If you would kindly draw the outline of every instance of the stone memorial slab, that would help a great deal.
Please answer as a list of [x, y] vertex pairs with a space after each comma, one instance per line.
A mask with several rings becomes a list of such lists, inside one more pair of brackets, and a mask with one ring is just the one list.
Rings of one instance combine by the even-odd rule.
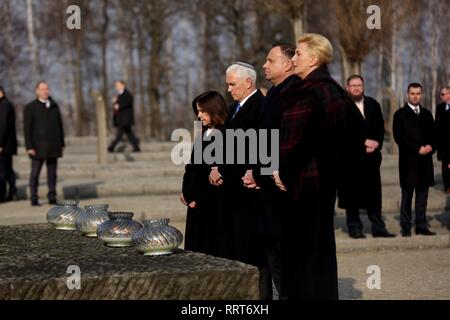
[[166, 256], [143, 256], [134, 248], [111, 248], [104, 246], [99, 239], [82, 237], [78, 231], [59, 231], [47, 224], [4, 226], [0, 227], [0, 299], [47, 299], [51, 300], [60, 299], [74, 300], [79, 299], [122, 299], [139, 300], [143, 299], [174, 300], [185, 299], [214, 300], [218, 299], [231, 300], [253, 300], [259, 298], [258, 279], [258, 268], [238, 262], [181, 250]]

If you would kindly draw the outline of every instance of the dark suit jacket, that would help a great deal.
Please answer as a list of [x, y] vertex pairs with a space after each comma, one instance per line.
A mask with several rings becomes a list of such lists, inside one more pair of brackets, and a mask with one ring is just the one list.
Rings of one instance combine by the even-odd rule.
[[399, 148], [399, 160], [400, 182], [402, 188], [407, 187], [428, 187], [434, 185], [434, 172], [432, 154], [424, 155], [420, 155], [419, 151], [422, 146], [431, 145], [434, 151], [436, 147], [435, 130], [435, 124], [431, 112], [421, 106], [419, 115], [416, 115], [407, 103], [405, 106], [397, 111], [394, 115], [393, 128], [394, 138]]
[[436, 131], [438, 159], [443, 161], [446, 163], [450, 163], [450, 108], [446, 111], [446, 103], [442, 103], [436, 106]]
[[1, 97], [0, 100], [0, 146], [3, 150], [0, 155], [12, 155], [17, 154], [16, 124], [15, 123], [16, 119], [14, 107], [12, 103], [5, 97]]

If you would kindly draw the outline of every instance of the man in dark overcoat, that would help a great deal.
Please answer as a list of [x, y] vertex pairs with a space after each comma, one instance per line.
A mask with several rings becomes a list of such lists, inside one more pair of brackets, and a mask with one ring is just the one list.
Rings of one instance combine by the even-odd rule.
[[400, 218], [401, 232], [403, 237], [410, 237], [412, 225], [411, 209], [413, 194], [416, 193], [415, 208], [415, 230], [416, 234], [427, 235], [435, 235], [428, 228], [426, 213], [429, 187], [434, 185], [434, 175], [433, 160], [432, 156], [436, 147], [435, 130], [435, 124], [432, 115], [430, 111], [421, 106], [422, 90], [422, 86], [418, 83], [413, 83], [408, 86], [408, 102], [400, 109], [395, 112], [393, 122], [393, 130], [395, 142], [398, 144], [399, 152], [399, 171], [402, 194], [400, 213]]
[[[265, 279], [263, 283], [261, 299], [270, 300], [273, 296], [272, 281], [276, 288], [280, 299], [286, 299], [281, 287], [281, 241], [281, 215], [283, 211], [283, 207], [286, 202], [287, 194], [277, 188], [271, 176], [262, 174], [262, 167], [268, 168], [272, 163], [264, 165], [260, 163], [251, 170], [247, 171], [243, 179], [244, 185], [256, 191], [256, 199], [257, 213], [255, 222], [256, 236], [261, 247], [264, 251], [266, 268], [261, 270]], [[283, 43], [273, 45], [267, 56], [266, 61], [263, 67], [266, 77], [273, 85], [267, 92], [258, 122], [258, 129], [268, 130], [267, 140], [263, 141], [263, 136], [259, 135], [259, 144], [266, 143], [267, 150], [271, 150], [272, 134], [279, 130], [280, 126], [282, 110], [281, 105], [281, 93], [289, 88], [300, 79], [294, 74], [291, 59], [295, 53], [295, 46]]]
[[28, 104], [24, 110], [24, 133], [26, 150], [31, 160], [32, 167], [29, 181], [31, 196], [31, 202], [32, 206], [39, 206], [38, 196], [39, 174], [45, 161], [47, 168], [48, 199], [50, 204], [56, 204], [57, 164], [58, 160], [63, 154], [63, 150], [65, 146], [63, 124], [59, 107], [55, 101], [50, 97], [49, 85], [44, 81], [39, 81], [36, 87], [36, 92], [37, 98]]
[[114, 99], [114, 106], [113, 104], [114, 112], [113, 121], [115, 126], [117, 127], [117, 133], [115, 139], [113, 140], [108, 148], [108, 152], [114, 152], [117, 144], [121, 141], [124, 134], [127, 136], [133, 148], [133, 152], [141, 152], [138, 140], [134, 134], [132, 127], [135, 123], [134, 122], [134, 117], [133, 96], [126, 87], [126, 83], [122, 80], [120, 80], [115, 83], [116, 90], [118, 94]]
[[[8, 99], [3, 88], [0, 85], [0, 202], [13, 200], [16, 195], [16, 177], [13, 168], [13, 155], [17, 154], [16, 124], [15, 123], [16, 119], [14, 107], [12, 103]], [[6, 189], [7, 183], [9, 186], [8, 193], [6, 193]]]
[[364, 95], [364, 81], [361, 75], [353, 75], [348, 78], [346, 88], [349, 95], [358, 108], [364, 120], [365, 149], [352, 168], [351, 174], [346, 181], [344, 189], [339, 191], [339, 206], [346, 209], [347, 224], [349, 236], [356, 239], [365, 237], [362, 231], [363, 227], [359, 214], [359, 209], [366, 209], [369, 218], [372, 224], [372, 233], [373, 237], [394, 237], [395, 235], [388, 232], [383, 221], [381, 212], [382, 208], [382, 190], [380, 170], [382, 158], [381, 152], [384, 139], [384, 122], [380, 104], [374, 99]]
[[[212, 168], [209, 181], [220, 188], [217, 217], [217, 256], [254, 265], [259, 265], [259, 247], [254, 242], [254, 206], [255, 192], [244, 187], [242, 179], [249, 167], [248, 161], [249, 143], [247, 142], [243, 150], [238, 150], [237, 143], [234, 144], [233, 161]], [[230, 113], [224, 125], [224, 162], [227, 157], [227, 152], [233, 151], [226, 148], [227, 143], [226, 130], [243, 130], [256, 129], [259, 114], [263, 103], [264, 97], [260, 90], [256, 88], [256, 72], [253, 66], [243, 62], [236, 62], [226, 69], [226, 80], [229, 92], [235, 102], [230, 109]], [[241, 152], [245, 152], [247, 156], [243, 164], [238, 164], [237, 159]]]
[[444, 191], [450, 194], [450, 86], [446, 86], [442, 88], [440, 93], [442, 102], [436, 108], [436, 118], [437, 140], [437, 152], [438, 160], [440, 160], [442, 165], [442, 176]]

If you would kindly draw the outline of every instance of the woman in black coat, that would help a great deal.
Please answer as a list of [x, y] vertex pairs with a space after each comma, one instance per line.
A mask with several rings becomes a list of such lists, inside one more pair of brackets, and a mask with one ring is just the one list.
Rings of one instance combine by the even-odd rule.
[[[16, 119], [14, 107], [12, 103], [7, 98], [3, 88], [0, 86], [0, 202], [7, 200], [13, 200], [16, 194], [16, 177], [13, 168], [13, 162], [12, 157], [17, 154], [16, 124], [15, 123]], [[6, 183], [10, 184], [7, 198], [5, 200], [6, 190]]]
[[[280, 163], [279, 172], [274, 173], [275, 182], [280, 189], [288, 192], [289, 200], [284, 209], [283, 223], [282, 260], [282, 290], [289, 300], [304, 299], [338, 299], [338, 278], [334, 226], [334, 207], [339, 176], [342, 172], [342, 159], [347, 149], [344, 145], [355, 139], [354, 146], [363, 146], [363, 138], [357, 131], [353, 131], [352, 136], [347, 136], [347, 110], [355, 110], [348, 107], [351, 102], [345, 92], [331, 77], [326, 66], [332, 59], [332, 45], [326, 38], [317, 34], [305, 34], [299, 39], [296, 54], [293, 59], [295, 73], [302, 79], [282, 94], [283, 111], [280, 129]], [[355, 140], [360, 136], [359, 142]]]
[[[191, 251], [199, 252], [212, 255], [216, 253], [215, 239], [216, 235], [214, 231], [217, 199], [218, 188], [209, 184], [209, 175], [212, 167], [202, 159], [201, 163], [195, 163], [194, 158], [195, 148], [200, 147], [204, 150], [212, 141], [200, 141], [196, 140], [192, 154], [190, 163], [186, 165], [183, 181], [181, 199], [182, 203], [188, 206], [185, 237], [185, 249]], [[202, 133], [203, 137], [210, 136], [216, 130], [220, 130], [224, 123], [228, 115], [228, 108], [223, 97], [217, 91], [207, 91], [194, 99], [192, 105], [195, 114], [202, 123], [203, 128]]]

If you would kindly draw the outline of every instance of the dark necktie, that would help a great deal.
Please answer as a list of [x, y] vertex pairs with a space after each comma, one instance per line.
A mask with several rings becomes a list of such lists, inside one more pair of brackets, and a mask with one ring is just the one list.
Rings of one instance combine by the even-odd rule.
[[238, 103], [235, 111], [233, 114], [232, 119], [234, 118], [241, 108], [242, 107], [240, 103]]

